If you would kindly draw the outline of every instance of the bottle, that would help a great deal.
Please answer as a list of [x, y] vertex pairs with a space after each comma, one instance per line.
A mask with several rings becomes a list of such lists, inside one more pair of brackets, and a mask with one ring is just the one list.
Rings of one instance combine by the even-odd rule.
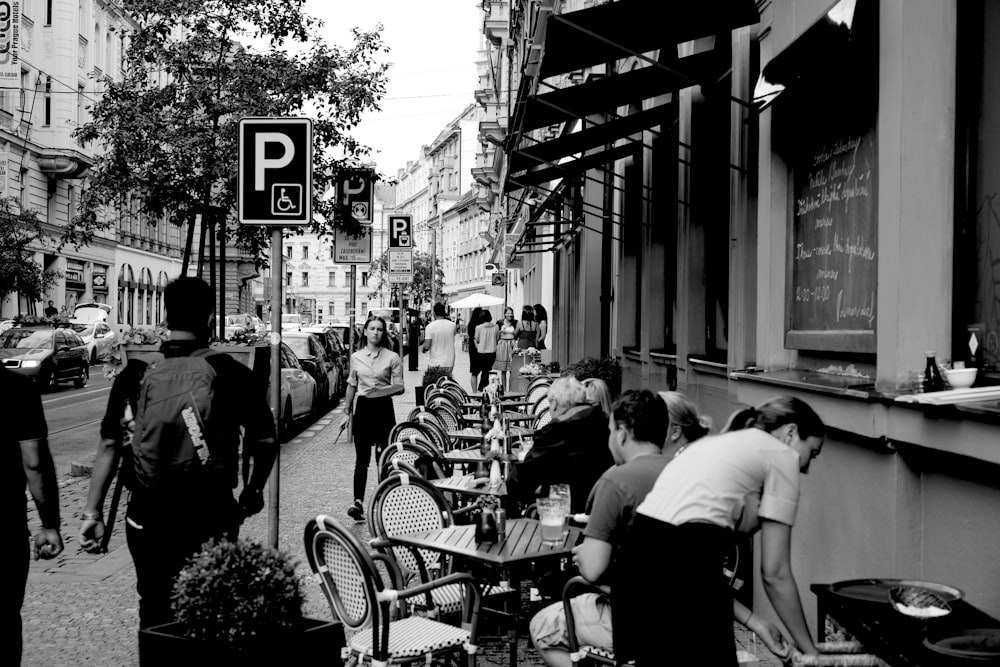
[[939, 370], [936, 360], [936, 351], [925, 352], [926, 358], [926, 363], [924, 372], [923, 387], [924, 392], [929, 392], [940, 391], [944, 389], [944, 383]]

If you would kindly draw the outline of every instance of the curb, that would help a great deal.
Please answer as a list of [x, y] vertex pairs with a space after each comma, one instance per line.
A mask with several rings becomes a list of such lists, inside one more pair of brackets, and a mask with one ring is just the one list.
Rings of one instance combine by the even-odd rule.
[[93, 463], [77, 462], [71, 462], [70, 473], [69, 472], [70, 477], [89, 477], [92, 473], [93, 467]]

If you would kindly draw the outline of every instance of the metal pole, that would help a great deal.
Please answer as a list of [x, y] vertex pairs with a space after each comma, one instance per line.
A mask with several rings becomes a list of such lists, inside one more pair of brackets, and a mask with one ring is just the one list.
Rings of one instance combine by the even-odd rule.
[[349, 321], [351, 325], [350, 331], [353, 332], [353, 329], [356, 317], [356, 264], [351, 264], [350, 273], [350, 292], [349, 317]]
[[[280, 432], [281, 415], [280, 394], [280, 360], [282, 293], [282, 257], [281, 250], [283, 228], [274, 226], [271, 231], [271, 277], [270, 372], [270, 404], [279, 439], [285, 435]], [[272, 548], [278, 548], [280, 467], [280, 450], [276, 458], [268, 480], [268, 542]]]
[[219, 276], [219, 310], [217, 322], [218, 328], [218, 336], [219, 340], [225, 339], [226, 291], [226, 223], [225, 216], [220, 215], [218, 220], [219, 228], [219, 265], [220, 269]]

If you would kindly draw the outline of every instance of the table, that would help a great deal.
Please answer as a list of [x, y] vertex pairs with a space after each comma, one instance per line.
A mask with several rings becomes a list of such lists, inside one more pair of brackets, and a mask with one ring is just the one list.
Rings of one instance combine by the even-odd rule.
[[[571, 527], [561, 543], [554, 545], [543, 544], [541, 540], [541, 525], [536, 519], [507, 519], [505, 537], [496, 543], [475, 543], [475, 526], [471, 525], [452, 527], [417, 533], [389, 536], [385, 537], [392, 545], [422, 548], [449, 554], [460, 558], [501, 568], [502, 577], [510, 575], [512, 566], [569, 558], [572, 549], [582, 534], [582, 529]], [[510, 640], [510, 665], [517, 665], [517, 621], [520, 610], [519, 581], [509, 578], [511, 587], [516, 591], [513, 615], [515, 620], [508, 634]]]
[[[504, 392], [502, 400], [515, 399], [523, 399], [527, 395], [523, 392]], [[477, 392], [475, 393], [471, 393], [465, 394], [469, 399], [481, 401], [482, 399], [482, 392]]]
[[[446, 436], [453, 441], [481, 443], [483, 436], [480, 428], [476, 427], [469, 427], [456, 431], [449, 431]], [[535, 432], [533, 429], [513, 426], [509, 428], [506, 434], [507, 438], [529, 438], [533, 436]]]
[[477, 480], [474, 474], [466, 474], [431, 480], [431, 483], [442, 491], [458, 493], [470, 495], [486, 495], [505, 496], [507, 492], [506, 486], [506, 482], [503, 482], [496, 488], [490, 486], [487, 479], [480, 478], [481, 481]]
[[[538, 418], [536, 415], [514, 411], [505, 411], [503, 414], [503, 418], [510, 422], [518, 422], [533, 421]], [[466, 415], [462, 415], [461, 418], [464, 422], [475, 423], [482, 423], [482, 416], [479, 414]]]
[[908, 617], [896, 611], [889, 602], [853, 599], [835, 593], [834, 584], [812, 584], [809, 589], [817, 596], [818, 640], [824, 641], [825, 618], [829, 616], [860, 641], [867, 652], [875, 655], [893, 667], [915, 667], [977, 664], [966, 661], [951, 663], [947, 657], [927, 648], [922, 642], [929, 632], [935, 634], [967, 629], [1000, 627], [999, 621], [963, 600], [948, 602], [953, 611], [950, 615], [925, 621]]

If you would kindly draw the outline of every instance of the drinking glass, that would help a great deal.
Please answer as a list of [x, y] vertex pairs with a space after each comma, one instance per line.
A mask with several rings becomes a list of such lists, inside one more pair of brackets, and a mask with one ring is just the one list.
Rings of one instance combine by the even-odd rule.
[[559, 500], [549, 498], [540, 498], [535, 502], [541, 526], [541, 537], [544, 544], [551, 546], [562, 544], [564, 538], [563, 527], [567, 517]]
[[549, 487], [549, 498], [555, 500], [559, 503], [563, 510], [565, 518], [563, 530], [564, 538], [568, 533], [568, 520], [572, 512], [571, 507], [571, 494], [569, 484], [551, 484]]

